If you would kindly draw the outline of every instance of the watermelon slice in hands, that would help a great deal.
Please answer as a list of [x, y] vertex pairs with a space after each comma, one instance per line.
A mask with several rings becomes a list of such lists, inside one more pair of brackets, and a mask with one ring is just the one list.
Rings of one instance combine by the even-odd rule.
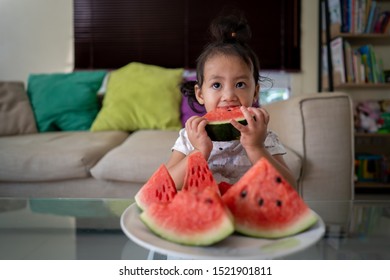
[[152, 203], [145, 211], [141, 213], [140, 218], [149, 229], [163, 238], [173, 242], [186, 245], [201, 246], [211, 245], [224, 239], [234, 232], [233, 217], [219, 195], [212, 188], [206, 188], [202, 191], [197, 192], [189, 191], [182, 191], [177, 194], [170, 203]]
[[149, 207], [149, 205], [156, 202], [161, 203], [165, 203], [171, 201], [177, 193], [176, 187], [174, 182], [167, 169], [165, 165], [162, 164], [152, 175], [146, 183], [140, 189], [135, 196], [136, 203], [141, 210], [144, 210]]
[[284, 237], [298, 233], [310, 227], [317, 221], [317, 217], [306, 204], [293, 187], [285, 181], [275, 168], [264, 158], [262, 158], [248, 170], [246, 174], [221, 197], [231, 211], [234, 217], [236, 231], [248, 236], [270, 238], [279, 238]]
[[229, 122], [233, 119], [242, 124], [246, 125], [247, 123], [246, 119], [241, 111], [240, 107], [219, 107], [214, 110], [209, 112], [204, 115], [204, 118], [208, 120], [208, 123], [205, 128], [208, 135], [212, 141], [227, 141], [238, 140], [240, 137], [240, 132]]

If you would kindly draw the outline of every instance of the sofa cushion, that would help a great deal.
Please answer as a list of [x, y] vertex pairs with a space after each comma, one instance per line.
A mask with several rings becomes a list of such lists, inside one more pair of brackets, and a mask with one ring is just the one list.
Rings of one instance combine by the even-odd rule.
[[36, 133], [37, 129], [32, 108], [25, 90], [23, 82], [0, 82], [0, 136], [32, 133]]
[[298, 181], [301, 175], [302, 165], [302, 158], [295, 152], [291, 149], [289, 147], [285, 146], [286, 152], [287, 153], [283, 156], [286, 163], [294, 177], [297, 181]]
[[140, 129], [178, 129], [181, 127], [180, 118], [180, 105], [181, 97], [179, 86], [182, 79], [183, 69], [170, 69], [157, 66], [133, 62], [117, 70], [111, 72], [108, 82], [107, 90], [103, 102], [103, 106], [91, 128], [92, 131], [113, 130], [134, 131]]
[[28, 94], [31, 101], [39, 131], [43, 132], [50, 131], [68, 131], [89, 130], [100, 108], [97, 93], [102, 83], [107, 71], [79, 71], [71, 73], [39, 74], [30, 75], [28, 82]]
[[[107, 180], [115, 180], [142, 183], [146, 182], [157, 168], [162, 164], [167, 162], [171, 154], [172, 147], [178, 136], [178, 132], [170, 131], [141, 130], [134, 133], [129, 137], [119, 146], [113, 149], [104, 156], [91, 170], [92, 176], [98, 179]], [[301, 171], [302, 161], [300, 157], [293, 151], [285, 146], [287, 153], [284, 157], [295, 178], [299, 179]]]
[[167, 162], [171, 154], [172, 147], [178, 136], [178, 131], [140, 130], [132, 134], [119, 146], [109, 152], [91, 169], [92, 176], [98, 179], [136, 182], [145, 183], [153, 173], [163, 163]]
[[305, 200], [347, 200], [353, 197], [354, 160], [353, 127], [352, 101], [350, 95], [339, 92], [323, 92], [319, 94], [309, 94], [292, 97], [287, 100], [269, 104], [265, 107], [271, 116], [269, 126], [272, 130], [276, 132], [284, 145], [290, 147], [303, 159], [301, 176], [298, 185], [298, 191]]
[[111, 149], [124, 141], [129, 134], [117, 131], [115, 132], [101, 132], [97, 133], [85, 132], [56, 132], [26, 135], [22, 136], [12, 136], [0, 137], [0, 181], [39, 181], [60, 180], [74, 178], [84, 178], [90, 176], [89, 170], [101, 157]]

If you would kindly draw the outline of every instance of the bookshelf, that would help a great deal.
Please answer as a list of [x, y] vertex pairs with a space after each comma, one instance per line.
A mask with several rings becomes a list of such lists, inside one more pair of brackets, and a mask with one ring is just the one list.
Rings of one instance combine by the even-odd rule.
[[[356, 178], [355, 189], [383, 189], [390, 190], [390, 106], [381, 106], [385, 104], [390, 104], [390, 79], [389, 75], [390, 65], [390, 0], [320, 0], [319, 13], [319, 46], [318, 91], [342, 91], [350, 94], [355, 106], [355, 174]], [[373, 111], [362, 111], [367, 108]]]

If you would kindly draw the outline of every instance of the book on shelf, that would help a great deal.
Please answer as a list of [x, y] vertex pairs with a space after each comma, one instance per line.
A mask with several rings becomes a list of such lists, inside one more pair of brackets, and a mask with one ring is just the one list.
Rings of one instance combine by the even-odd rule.
[[328, 5], [330, 24], [329, 22], [331, 38], [335, 37], [342, 33], [362, 34], [366, 33], [385, 33], [390, 35], [390, 28], [389, 11], [384, 9], [380, 0], [327, 0]]
[[332, 38], [336, 36], [340, 33], [340, 31], [342, 24], [342, 16], [341, 14], [342, 10], [341, 5], [341, 1], [339, 0], [328, 0], [328, 6], [330, 22], [330, 33]]
[[383, 69], [383, 64], [381, 58], [377, 57], [376, 53], [373, 46], [369, 44], [358, 47], [358, 51], [360, 52], [365, 69], [366, 73], [365, 77], [365, 81], [368, 83], [376, 84], [381, 83], [385, 83], [385, 81]]
[[362, 62], [364, 66], [366, 75], [365, 77], [365, 81], [369, 83], [373, 83], [374, 82], [373, 69], [372, 55], [371, 46], [369, 45], [363, 45], [357, 49], [359, 53], [360, 53], [362, 58]]
[[[353, 47], [344, 37], [337, 37], [330, 42], [333, 71], [333, 82], [334, 86], [339, 86], [343, 84], [382, 84], [386, 83], [386, 80], [384, 72], [382, 59], [378, 57], [373, 46], [369, 44]], [[322, 48], [322, 82], [324, 88], [328, 88], [328, 71], [327, 48], [325, 44]]]
[[377, 19], [375, 23], [374, 30], [373, 32], [376, 33], [385, 33], [388, 28], [389, 23], [390, 13], [389, 11], [384, 11], [379, 14]]
[[[330, 42], [331, 55], [331, 59], [333, 70], [333, 83], [335, 86], [346, 83], [345, 62], [344, 53], [343, 38], [337, 37]], [[322, 52], [322, 64], [323, 68], [322, 71], [322, 79], [324, 88], [329, 88], [328, 71], [328, 60], [327, 47], [323, 45]]]
[[372, 4], [367, 7], [367, 11], [366, 16], [368, 16], [367, 23], [365, 27], [365, 33], [370, 33], [372, 32], [372, 28], [374, 19], [374, 15], [378, 13], [378, 8], [376, 5], [376, 1], [375, 0], [371, 1], [371, 3]]

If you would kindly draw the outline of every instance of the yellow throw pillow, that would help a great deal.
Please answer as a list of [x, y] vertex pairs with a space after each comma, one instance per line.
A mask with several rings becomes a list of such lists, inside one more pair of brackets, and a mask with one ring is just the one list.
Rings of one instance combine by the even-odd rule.
[[133, 62], [115, 71], [111, 72], [108, 83], [106, 95], [103, 101], [103, 106], [91, 127], [92, 131], [114, 130], [131, 131], [142, 129], [153, 129], [172, 130], [181, 128], [180, 115], [180, 107], [181, 97], [179, 85], [182, 79], [183, 69], [170, 69], [152, 65], [148, 65], [136, 62]]

